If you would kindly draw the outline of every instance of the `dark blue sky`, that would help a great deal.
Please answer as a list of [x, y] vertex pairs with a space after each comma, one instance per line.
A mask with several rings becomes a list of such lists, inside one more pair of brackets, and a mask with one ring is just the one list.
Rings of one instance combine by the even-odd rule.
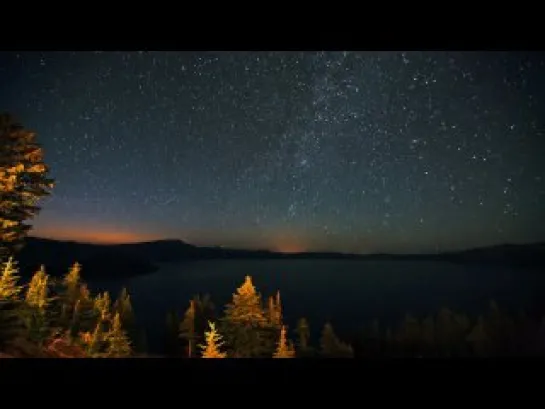
[[52, 197], [43, 202], [43, 211], [35, 222], [35, 235], [93, 241], [130, 241], [157, 238], [180, 238], [192, 243], [281, 250], [337, 250], [354, 252], [443, 250], [506, 242], [531, 242], [545, 239], [544, 209], [545, 59], [542, 54], [477, 52], [144, 52], [4, 53], [0, 54], [0, 110], [12, 112], [28, 127], [36, 131], [57, 182]]

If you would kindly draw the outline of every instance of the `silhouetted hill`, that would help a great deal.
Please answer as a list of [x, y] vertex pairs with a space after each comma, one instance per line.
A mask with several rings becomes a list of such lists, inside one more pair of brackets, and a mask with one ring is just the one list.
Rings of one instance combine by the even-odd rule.
[[414, 254], [402, 255], [384, 254], [366, 255], [320, 252], [316, 253], [276, 253], [268, 251], [241, 250], [217, 247], [198, 247], [179, 240], [167, 240], [115, 245], [90, 244], [29, 237], [26, 241], [26, 245], [17, 257], [23, 274], [33, 273], [43, 263], [51, 275], [63, 275], [76, 260], [83, 265], [86, 278], [107, 277], [123, 277], [149, 273], [157, 269], [155, 263], [213, 259], [348, 259], [371, 260], [407, 260], [421, 261], [428, 260], [489, 265], [505, 265], [545, 270], [545, 243], [521, 245], [502, 245], [479, 248], [462, 251], [437, 254]]

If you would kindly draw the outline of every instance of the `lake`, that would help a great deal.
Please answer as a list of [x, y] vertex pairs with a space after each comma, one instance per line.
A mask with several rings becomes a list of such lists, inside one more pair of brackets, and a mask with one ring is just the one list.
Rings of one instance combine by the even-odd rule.
[[211, 260], [161, 265], [158, 271], [150, 275], [140, 276], [121, 282], [89, 282], [92, 290], [109, 290], [115, 298], [124, 284], [128, 288], [138, 322], [147, 328], [150, 351], [158, 350], [161, 344], [167, 310], [176, 310], [182, 315], [193, 295], [210, 293], [218, 312], [230, 300], [237, 287], [243, 283], [245, 274], [251, 275], [255, 286], [265, 299], [280, 289], [286, 322], [293, 328], [297, 319], [303, 316], [308, 319], [315, 337], [327, 319], [338, 332], [359, 330], [377, 317], [381, 323], [397, 324], [407, 312], [420, 317], [435, 312], [443, 306], [473, 314], [484, 312], [492, 298], [496, 300], [500, 308], [538, 310], [545, 306], [545, 275], [539, 272], [515, 270], [511, 268], [458, 265], [438, 262], [414, 261], [308, 260]]

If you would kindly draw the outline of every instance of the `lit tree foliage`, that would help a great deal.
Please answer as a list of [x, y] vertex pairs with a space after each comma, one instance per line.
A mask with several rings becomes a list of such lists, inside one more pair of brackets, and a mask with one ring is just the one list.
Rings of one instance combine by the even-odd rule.
[[22, 335], [25, 330], [24, 322], [21, 318], [21, 302], [18, 297], [22, 290], [22, 286], [17, 285], [19, 278], [16, 263], [10, 256], [7, 261], [2, 263], [2, 267], [0, 279], [0, 346]]
[[43, 265], [40, 270], [34, 274], [27, 288], [25, 300], [25, 306], [23, 310], [23, 315], [29, 338], [41, 344], [48, 336], [49, 331], [48, 322], [46, 315], [46, 308], [49, 303], [48, 292], [48, 276]]
[[209, 322], [210, 330], [205, 332], [205, 336], [206, 344], [200, 346], [203, 350], [202, 354], [202, 358], [226, 358], [227, 354], [225, 352], [221, 352], [220, 348], [223, 344], [222, 337], [217, 331], [213, 322]]
[[235, 357], [264, 357], [271, 356], [274, 350], [277, 335], [273, 332], [262, 307], [261, 296], [256, 290], [253, 284], [250, 276], [246, 276], [245, 281], [233, 296], [232, 302], [226, 306], [222, 329], [229, 349], [229, 355]]
[[0, 300], [17, 300], [17, 298], [22, 289], [22, 286], [17, 285], [18, 279], [19, 281], [18, 270], [16, 264], [12, 257], [9, 257], [7, 261], [3, 263], [2, 268], [0, 279]]
[[321, 352], [322, 356], [329, 358], [353, 358], [353, 350], [351, 346], [342, 342], [336, 335], [333, 330], [331, 323], [326, 323], [323, 328], [322, 335], [320, 340]]
[[136, 325], [136, 321], [132, 305], [130, 296], [126, 288], [122, 288], [122, 289], [118, 297], [113, 306], [113, 311], [119, 313], [120, 315], [122, 327], [124, 328], [128, 335], [135, 349], [140, 350], [142, 346], [140, 342], [140, 335], [137, 330]]
[[111, 303], [110, 297], [107, 291], [103, 293], [96, 296], [94, 304], [95, 309], [99, 315], [99, 320], [103, 321], [107, 321], [110, 319]]
[[182, 321], [180, 325], [180, 338], [184, 339], [187, 343], [187, 357], [192, 358], [195, 353], [195, 344], [196, 340], [195, 323], [196, 315], [195, 300], [190, 300], [190, 304], [184, 315], [184, 319]]
[[106, 344], [107, 344], [105, 356], [108, 357], [126, 357], [130, 356], [132, 351], [131, 344], [129, 338], [124, 330], [123, 330], [121, 322], [121, 318], [119, 313], [115, 313], [111, 327], [111, 328], [107, 333], [105, 337]]
[[286, 327], [283, 325], [280, 332], [280, 338], [278, 343], [277, 348], [272, 358], [295, 358], [295, 351], [292, 346], [288, 344], [286, 333]]
[[40, 199], [50, 194], [50, 190], [53, 186], [53, 180], [47, 177], [48, 169], [43, 160], [43, 153], [41, 147], [35, 142], [36, 134], [26, 129], [9, 114], [0, 114], [0, 261], [20, 249], [31, 226], [25, 223], [36, 216], [41, 209], [36, 205]]
[[28, 286], [26, 294], [26, 303], [30, 306], [34, 307], [43, 313], [49, 301], [47, 296], [48, 292], [48, 276], [45, 271], [45, 267], [42, 265], [39, 271], [34, 274]]

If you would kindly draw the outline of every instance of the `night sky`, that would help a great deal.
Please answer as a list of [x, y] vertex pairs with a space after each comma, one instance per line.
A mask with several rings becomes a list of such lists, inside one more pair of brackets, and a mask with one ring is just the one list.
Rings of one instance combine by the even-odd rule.
[[0, 53], [0, 110], [12, 112], [27, 127], [36, 131], [57, 186], [34, 222], [33, 235], [96, 242], [123, 242], [165, 238], [178, 238], [194, 244], [268, 249], [284, 251], [321, 250], [356, 252], [412, 252], [456, 249], [507, 242], [520, 243], [545, 240], [544, 210], [545, 206], [545, 56], [536, 53], [444, 52], [88, 52], [31, 53]]

